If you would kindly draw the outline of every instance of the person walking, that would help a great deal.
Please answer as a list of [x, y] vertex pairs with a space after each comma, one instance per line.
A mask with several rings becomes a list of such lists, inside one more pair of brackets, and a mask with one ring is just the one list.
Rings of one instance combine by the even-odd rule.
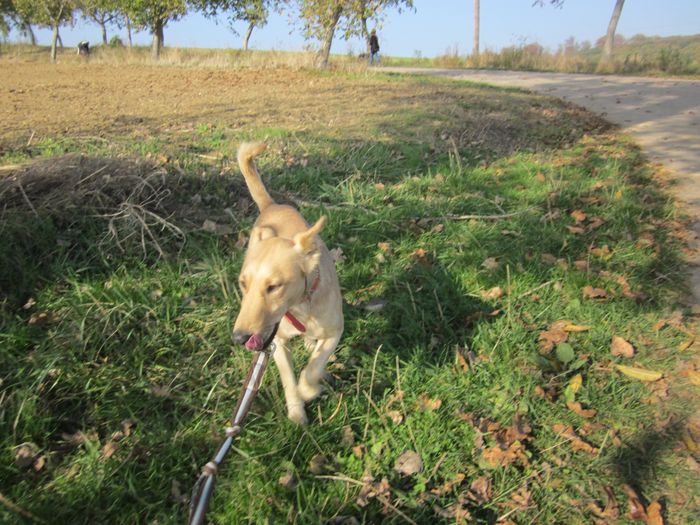
[[369, 64], [371, 65], [375, 64], [379, 64], [380, 60], [379, 51], [379, 44], [375, 29], [373, 29], [370, 36], [369, 43], [370, 51]]

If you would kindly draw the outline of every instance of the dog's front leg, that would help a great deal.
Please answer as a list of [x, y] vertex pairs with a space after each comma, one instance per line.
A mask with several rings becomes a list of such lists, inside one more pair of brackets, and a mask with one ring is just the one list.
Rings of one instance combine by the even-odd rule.
[[288, 411], [288, 417], [291, 421], [304, 426], [307, 422], [307, 418], [304, 407], [304, 402], [298, 393], [297, 381], [295, 376], [291, 352], [286, 345], [288, 341], [284, 340], [275, 339], [276, 348], [273, 354], [273, 357], [277, 366], [283, 387]]
[[300, 398], [305, 401], [309, 401], [315, 398], [321, 393], [322, 389], [320, 382], [325, 377], [325, 368], [328, 360], [334, 351], [341, 337], [334, 337], [332, 338], [318, 340], [307, 365], [300, 375], [298, 389]]

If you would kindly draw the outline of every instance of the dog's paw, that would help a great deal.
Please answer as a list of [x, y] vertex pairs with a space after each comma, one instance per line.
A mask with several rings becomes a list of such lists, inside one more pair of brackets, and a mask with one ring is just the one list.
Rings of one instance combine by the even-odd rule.
[[303, 403], [301, 404], [288, 407], [288, 418], [293, 422], [299, 425], [305, 426], [308, 422], [308, 420], [304, 407]]
[[301, 373], [299, 380], [297, 388], [298, 393], [300, 397], [303, 401], [309, 401], [314, 399], [320, 395], [322, 391], [322, 387], [319, 382], [313, 382], [309, 381], [307, 377], [306, 370]]

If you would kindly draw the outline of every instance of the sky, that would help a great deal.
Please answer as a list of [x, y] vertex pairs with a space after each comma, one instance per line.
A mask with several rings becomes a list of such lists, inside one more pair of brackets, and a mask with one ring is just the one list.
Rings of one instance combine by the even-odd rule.
[[[480, 48], [498, 51], [504, 47], [537, 42], [552, 50], [572, 36], [579, 42], [587, 40], [593, 42], [605, 34], [615, 0], [566, 0], [560, 9], [551, 6], [533, 7], [533, 0], [481, 0]], [[433, 57], [456, 52], [463, 56], [472, 52], [473, 32], [473, 0], [414, 0], [414, 10], [399, 12], [395, 10], [388, 11], [382, 24], [377, 27], [382, 54], [407, 57]], [[700, 0], [626, 0], [616, 33], [629, 37], [639, 33], [662, 36], [700, 34]], [[178, 47], [223, 48], [240, 48], [245, 27], [241, 22], [235, 25], [239, 35], [233, 34], [224, 18], [217, 23], [198, 14], [192, 14], [179, 21], [169, 23], [165, 29], [165, 44]], [[302, 37], [300, 24], [292, 22], [288, 14], [273, 14], [265, 27], [253, 31], [250, 43], [252, 49], [290, 51], [304, 50], [308, 44]], [[88, 40], [93, 45], [102, 41], [98, 27], [79, 20], [74, 27], [62, 27], [61, 35], [65, 45], [74, 47], [81, 40]], [[364, 50], [361, 40], [345, 41], [337, 35], [333, 42], [332, 53], [345, 54], [349, 52], [358, 53]], [[134, 42], [138, 45], [150, 45], [151, 37], [146, 31], [135, 34]], [[50, 30], [42, 29], [36, 32], [40, 44], [49, 45], [51, 36]], [[111, 27], [109, 38], [116, 34], [126, 41], [126, 31]], [[9, 39], [17, 41], [18, 35], [14, 32]]]

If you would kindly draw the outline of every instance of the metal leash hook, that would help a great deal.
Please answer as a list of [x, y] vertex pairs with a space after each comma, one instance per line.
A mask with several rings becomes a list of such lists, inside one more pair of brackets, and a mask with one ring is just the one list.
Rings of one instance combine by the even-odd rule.
[[236, 436], [242, 431], [242, 424], [246, 417], [257, 393], [270, 356], [275, 350], [273, 339], [277, 330], [277, 325], [261, 350], [256, 351], [231, 420], [231, 425], [225, 429], [225, 439], [219, 447], [213, 459], [206, 464], [193, 488], [188, 524], [193, 525], [202, 525], [205, 520], [209, 502], [214, 488], [218, 469], [228, 453]]

